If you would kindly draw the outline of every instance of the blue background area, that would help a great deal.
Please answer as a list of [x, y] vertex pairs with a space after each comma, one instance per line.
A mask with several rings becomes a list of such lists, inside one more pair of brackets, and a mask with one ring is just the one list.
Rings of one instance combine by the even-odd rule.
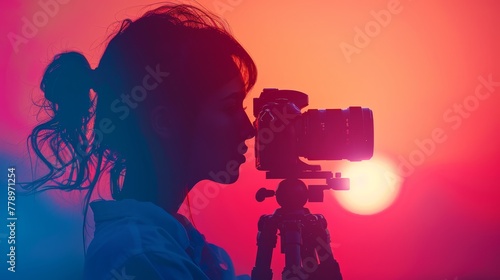
[[75, 205], [74, 209], [58, 208], [53, 204], [47, 192], [35, 195], [24, 196], [18, 191], [16, 197], [16, 215], [18, 219], [16, 223], [16, 272], [12, 273], [7, 270], [9, 266], [7, 262], [10, 245], [7, 238], [9, 233], [7, 217], [7, 167], [16, 166], [16, 177], [20, 180], [23, 167], [9, 164], [4, 157], [0, 156], [0, 174], [5, 174], [0, 191], [0, 258], [1, 262], [0, 279], [24, 279], [53, 280], [82, 279], [82, 273], [84, 260], [83, 256], [82, 215], [80, 205]]

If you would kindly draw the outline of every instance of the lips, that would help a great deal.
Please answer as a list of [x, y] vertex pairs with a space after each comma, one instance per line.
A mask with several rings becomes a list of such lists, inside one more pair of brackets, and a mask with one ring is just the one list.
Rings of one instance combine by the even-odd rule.
[[248, 150], [248, 148], [245, 144], [240, 150], [238, 147], [238, 161], [243, 162], [241, 163], [246, 162], [246, 159], [244, 155]]
[[243, 147], [243, 151], [242, 155], [244, 155], [248, 150], [248, 148], [245, 144]]

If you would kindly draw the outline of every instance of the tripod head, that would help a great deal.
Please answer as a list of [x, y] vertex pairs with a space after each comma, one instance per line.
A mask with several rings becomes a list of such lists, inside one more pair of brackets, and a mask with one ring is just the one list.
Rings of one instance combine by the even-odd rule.
[[[276, 190], [276, 191], [263, 188], [258, 190], [255, 197], [258, 202], [262, 202], [267, 198], [275, 196], [278, 203], [281, 207], [289, 209], [295, 209], [303, 207], [308, 202], [322, 202], [324, 197], [324, 190], [349, 190], [350, 178], [342, 178], [340, 172], [335, 173], [335, 178], [331, 171], [318, 171], [309, 172], [303, 171], [294, 178], [294, 177], [287, 178], [280, 182]], [[308, 186], [298, 178], [307, 179], [326, 179], [326, 185], [310, 185]], [[270, 172], [266, 172], [266, 179], [272, 179], [279, 175]]]

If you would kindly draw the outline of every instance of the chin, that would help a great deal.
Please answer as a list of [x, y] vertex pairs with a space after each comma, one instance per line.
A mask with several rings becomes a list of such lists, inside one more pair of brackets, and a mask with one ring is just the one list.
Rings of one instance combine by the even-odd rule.
[[239, 176], [239, 168], [234, 171], [230, 173], [228, 171], [224, 170], [217, 172], [212, 172], [214, 171], [209, 172], [209, 176], [207, 179], [217, 183], [226, 184], [230, 184], [234, 183], [238, 180]]
[[232, 177], [230, 181], [232, 182], [230, 183], [235, 183], [239, 178], [239, 173], [236, 174], [236, 175]]
[[217, 183], [226, 184], [231, 184], [235, 183], [238, 180], [239, 176], [239, 172], [238, 174], [227, 177], [230, 179], [220, 180], [222, 181], [217, 181]]

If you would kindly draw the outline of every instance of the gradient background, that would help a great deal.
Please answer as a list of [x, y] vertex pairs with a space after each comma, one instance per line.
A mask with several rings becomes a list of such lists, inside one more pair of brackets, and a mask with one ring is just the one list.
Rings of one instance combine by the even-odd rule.
[[[245, 102], [252, 113], [251, 98], [258, 96], [263, 87], [297, 89], [310, 95], [310, 108], [344, 108], [352, 104], [372, 108], [375, 118], [375, 155], [363, 182], [368, 193], [355, 196], [327, 193], [324, 203], [307, 205], [314, 212], [324, 214], [328, 221], [335, 255], [346, 279], [500, 279], [500, 196], [498, 163], [500, 130], [500, 85], [487, 98], [474, 104], [473, 96], [480, 76], [500, 82], [500, 2], [492, 0], [459, 1], [399, 1], [399, 10], [385, 27], [371, 30], [370, 41], [347, 59], [339, 46], [343, 43], [355, 45], [356, 28], [363, 29], [375, 19], [371, 12], [386, 9], [390, 0], [362, 1], [323, 1], [206, 0], [198, 2], [226, 18], [235, 36], [254, 58], [259, 70], [258, 83]], [[41, 97], [38, 86], [45, 67], [55, 54], [67, 50], [82, 51], [95, 68], [105, 46], [104, 42], [113, 22], [142, 14], [141, 6], [155, 1], [122, 0], [102, 1], [61, 0], [58, 11], [15, 51], [7, 37], [10, 32], [22, 35], [23, 18], [33, 21], [33, 15], [42, 10], [38, 1], [9, 0], [1, 3], [0, 48], [1, 70], [0, 81], [0, 166], [6, 182], [7, 166], [15, 166], [18, 182], [31, 180], [30, 162], [24, 141], [36, 122], [36, 109], [31, 102]], [[17, 197], [17, 273], [8, 273], [6, 261], [7, 247], [6, 211], [7, 191], [0, 190], [0, 279], [79, 279], [83, 263], [81, 206], [77, 194], [50, 193], [27, 197]], [[263, 186], [273, 189], [277, 181], [265, 181], [263, 173], [255, 170], [253, 152], [249, 151], [238, 183], [207, 192], [209, 183], [201, 181], [192, 194], [193, 219], [200, 231], [212, 242], [224, 247], [231, 255], [239, 273], [249, 273], [254, 265], [256, 226], [260, 214], [271, 213], [278, 205], [273, 199], [258, 204], [253, 198], [256, 190]], [[442, 129], [447, 140], [437, 144], [423, 157], [416, 142], [431, 138], [434, 129]], [[359, 214], [364, 203], [381, 194], [387, 194], [386, 203], [370, 213]], [[279, 278], [284, 258], [276, 248], [273, 260], [275, 279]], [[323, 168], [343, 171], [357, 164], [347, 162], [324, 163]], [[463, 116], [452, 111], [446, 120], [444, 113], [465, 101], [468, 110]], [[358, 206], [348, 209], [338, 202], [343, 197]], [[405, 161], [413, 157], [413, 172], [405, 172]], [[397, 180], [387, 180], [387, 174], [396, 175]]]

